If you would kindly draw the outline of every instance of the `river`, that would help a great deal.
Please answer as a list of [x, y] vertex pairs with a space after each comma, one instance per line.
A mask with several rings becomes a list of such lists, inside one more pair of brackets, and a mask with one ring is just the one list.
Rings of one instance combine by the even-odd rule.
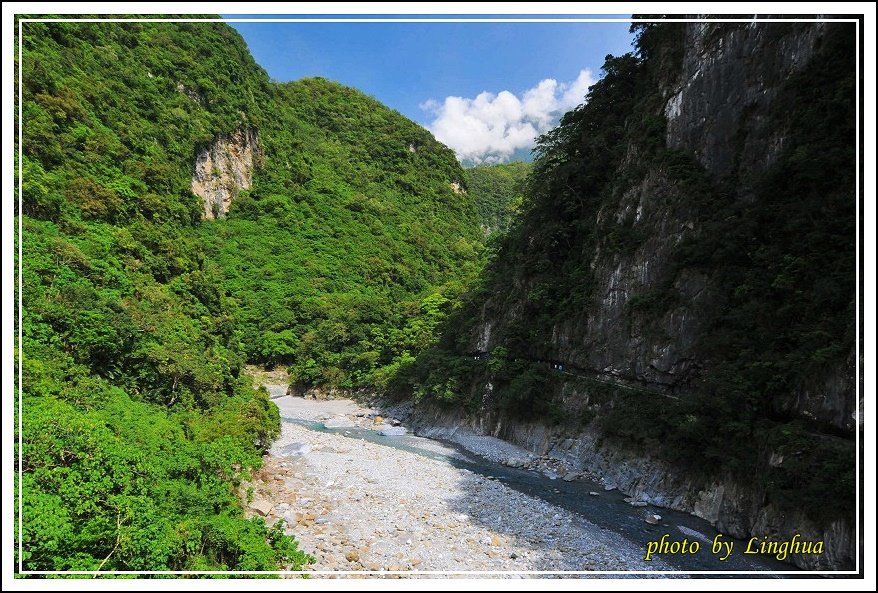
[[[560, 573], [572, 571], [598, 576], [687, 576], [706, 571], [722, 571], [709, 577], [776, 576], [776, 571], [795, 571], [793, 566], [770, 557], [743, 554], [747, 543], [719, 534], [709, 523], [688, 514], [649, 506], [633, 507], [619, 491], [605, 491], [600, 484], [580, 477], [570, 481], [503, 465], [466, 450], [456, 444], [412, 435], [384, 436], [376, 428], [374, 417], [380, 413], [347, 400], [319, 401], [283, 396], [284, 386], [270, 385], [269, 389], [282, 414], [282, 433], [254, 482], [253, 508], [269, 520], [284, 519], [305, 550], [317, 558], [311, 570], [399, 573], [404, 574], [474, 571], [517, 577], [533, 571]], [[648, 561], [644, 559], [650, 542], [661, 542], [664, 535], [667, 542], [687, 542], [688, 553], [657, 553]], [[734, 545], [725, 561], [711, 551], [715, 536]], [[501, 441], [501, 445], [526, 456], [526, 452]], [[644, 519], [658, 515], [655, 526]]]

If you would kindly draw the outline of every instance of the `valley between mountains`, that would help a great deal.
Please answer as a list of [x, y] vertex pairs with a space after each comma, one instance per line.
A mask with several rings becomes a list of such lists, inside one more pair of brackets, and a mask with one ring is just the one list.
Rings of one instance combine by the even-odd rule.
[[[357, 89], [318, 76], [278, 83], [256, 62], [241, 35], [225, 22], [21, 21], [17, 180], [16, 247], [21, 247], [15, 362], [20, 372], [15, 410], [17, 576], [308, 571], [361, 571], [401, 575], [414, 571], [683, 571], [851, 571], [863, 540], [856, 505], [863, 421], [857, 318], [857, 52], [855, 23], [829, 18], [798, 22], [673, 22], [657, 16], [633, 19], [631, 52], [606, 56], [599, 78], [577, 105], [536, 141], [531, 161], [467, 167], [427, 129]], [[820, 542], [806, 551], [744, 555], [749, 542]], [[695, 554], [647, 552], [662, 536], [701, 547]], [[717, 536], [735, 546], [726, 562], [710, 551]]]

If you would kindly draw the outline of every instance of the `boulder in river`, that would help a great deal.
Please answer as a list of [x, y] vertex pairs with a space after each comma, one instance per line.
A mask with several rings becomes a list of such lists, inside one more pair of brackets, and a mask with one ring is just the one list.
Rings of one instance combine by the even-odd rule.
[[261, 516], [265, 517], [271, 512], [273, 508], [273, 504], [269, 500], [261, 498], [257, 498], [249, 505], [251, 509]]
[[662, 518], [660, 515], [656, 514], [650, 514], [645, 517], [645, 522], [651, 525], [658, 525]]
[[394, 426], [384, 425], [379, 428], [379, 434], [383, 436], [389, 436], [387, 437], [398, 436], [404, 436], [407, 432], [407, 428], [400, 426]]

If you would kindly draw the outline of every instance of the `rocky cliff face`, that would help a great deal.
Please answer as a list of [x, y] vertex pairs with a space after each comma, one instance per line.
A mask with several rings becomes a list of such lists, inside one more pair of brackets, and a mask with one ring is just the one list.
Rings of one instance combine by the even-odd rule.
[[[558, 357], [588, 369], [674, 391], [685, 391], [703, 366], [697, 340], [715, 296], [705, 275], [697, 271], [672, 269], [674, 251], [699, 225], [695, 212], [683, 204], [672, 205], [677, 186], [662, 169], [653, 169], [614, 203], [606, 203], [597, 215], [598, 226], [605, 219], [630, 223], [633, 230], [646, 238], [632, 254], [599, 248], [590, 254], [594, 299], [589, 309], [575, 311], [553, 329], [553, 345]], [[790, 74], [805, 66], [827, 29], [823, 23], [797, 25], [754, 23], [730, 28], [708, 23], [687, 26], [679, 74], [660, 87], [667, 122], [666, 143], [669, 148], [680, 149], [694, 156], [714, 178], [736, 189], [730, 200], [751, 200], [751, 180], [773, 162], [783, 146], [786, 131], [768, 124], [773, 98]], [[824, 380], [792, 392], [781, 405], [783, 411], [830, 423], [842, 430], [852, 430], [854, 405], [853, 350], [847, 363], [826, 373]], [[638, 304], [669, 288], [678, 304], [663, 311], [637, 312]], [[632, 145], [621, 167], [626, 168], [641, 157]]]
[[[752, 200], [752, 180], [774, 163], [784, 147], [788, 130], [774, 127], [769, 116], [782, 85], [793, 74], [803, 69], [823, 42], [829, 28], [839, 26], [826, 23], [752, 23], [736, 25], [708, 23], [693, 24], [685, 29], [684, 52], [678, 77], [661, 88], [667, 127], [666, 143], [669, 148], [682, 149], [693, 155], [712, 176], [736, 190], [734, 199]], [[856, 401], [854, 380], [855, 353], [853, 347], [845, 362], [828, 371], [821, 381], [791, 391], [777, 406], [779, 412], [827, 423], [846, 431], [854, 429]], [[693, 320], [698, 318], [698, 302], [712, 297], [699, 280], [691, 285], [684, 279], [681, 287], [689, 308], [672, 313], [665, 321], [666, 328], [678, 330], [667, 334], [680, 340], [661, 349], [665, 357], [657, 363], [657, 370], [672, 369], [690, 362], [689, 346]], [[666, 259], [660, 251], [649, 259], [660, 262]], [[635, 268], [643, 263], [633, 262]]]
[[668, 390], [684, 389], [700, 365], [696, 348], [704, 311], [710, 300], [706, 276], [697, 272], [685, 272], [673, 280], [672, 289], [680, 295], [677, 305], [657, 316], [652, 310], [642, 315], [632, 310], [632, 302], [663, 288], [669, 277], [673, 250], [695, 225], [683, 210], [667, 208], [667, 195], [673, 191], [673, 186], [660, 170], [647, 175], [639, 185], [624, 193], [615, 208], [604, 208], [598, 214], [598, 224], [607, 217], [619, 221], [630, 220], [634, 231], [642, 230], [648, 236], [634, 253], [612, 252], [598, 246], [591, 255], [593, 272], [592, 291], [594, 295], [590, 309], [574, 311], [554, 327], [552, 339], [559, 358], [583, 368]]
[[752, 22], [747, 24], [699, 23], [686, 27], [684, 42], [685, 51], [678, 77], [661, 89], [665, 105], [664, 111], [667, 121], [667, 145], [672, 148], [683, 148], [691, 152], [706, 169], [718, 177], [738, 177], [741, 172], [751, 175], [762, 170], [772, 163], [783, 145], [783, 132], [769, 125], [768, 114], [778, 89], [789, 76], [806, 65], [826, 31], [826, 23], [804, 23], [800, 24]]
[[197, 155], [192, 177], [192, 191], [203, 199], [204, 207], [204, 218], [211, 219], [225, 216], [234, 197], [239, 190], [251, 188], [254, 167], [262, 156], [257, 131], [247, 128], [243, 128], [226, 135], [218, 136], [210, 145], [203, 148]]

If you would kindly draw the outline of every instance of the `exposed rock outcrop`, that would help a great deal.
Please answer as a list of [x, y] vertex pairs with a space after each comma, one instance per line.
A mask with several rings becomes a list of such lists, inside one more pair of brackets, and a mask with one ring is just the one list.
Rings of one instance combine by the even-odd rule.
[[826, 30], [826, 23], [767, 23], [761, 20], [748, 23], [693, 23], [685, 29], [684, 52], [679, 76], [674, 83], [661, 89], [666, 102], [665, 113], [667, 120], [667, 145], [672, 148], [684, 148], [692, 153], [707, 170], [720, 177], [736, 175], [740, 171], [751, 173], [761, 171], [773, 162], [783, 144], [783, 134], [770, 126], [767, 114], [779, 88], [791, 73], [805, 67]]
[[[202, 93], [195, 89], [187, 86], [182, 83], [178, 83], [176, 86], [176, 90], [180, 93], [188, 97], [188, 98], [202, 106], [205, 106], [205, 98]], [[152, 76], [150, 73], [149, 75], [151, 78]]]
[[212, 219], [225, 216], [238, 190], [251, 188], [254, 168], [262, 158], [258, 135], [255, 130], [248, 128], [240, 128], [228, 134], [218, 136], [210, 145], [203, 148], [197, 153], [192, 179], [192, 191], [203, 199], [205, 219]]
[[[635, 250], [596, 249], [582, 255], [590, 260], [592, 275], [586, 288], [593, 296], [589, 306], [571, 310], [552, 327], [551, 346], [552, 356], [584, 368], [664, 390], [686, 392], [705, 365], [697, 345], [717, 296], [704, 273], [691, 269], [676, 270], [674, 256], [678, 246], [698, 230], [699, 221], [691, 208], [677, 197], [677, 184], [660, 169], [652, 169], [615, 201], [605, 201], [594, 221], [599, 229], [607, 222], [627, 224], [641, 240]], [[667, 122], [666, 143], [669, 148], [678, 148], [695, 157], [712, 177], [736, 189], [729, 199], [749, 201], [752, 180], [778, 157], [787, 131], [770, 125], [771, 103], [790, 74], [806, 66], [831, 26], [824, 23], [753, 23], [720, 27], [715, 23], [690, 23], [686, 28], [678, 73], [659, 86]], [[845, 363], [827, 371], [821, 380], [800, 387], [777, 405], [779, 412], [832, 425], [841, 430], [854, 429], [854, 350]], [[498, 312], [488, 304], [471, 340], [473, 351], [490, 352], [503, 325], [515, 323], [530, 288], [528, 278], [514, 278], [521, 301]], [[620, 169], [635, 170], [642, 156], [635, 144], [631, 144]], [[670, 294], [674, 304], [646, 309], [643, 304]]]

